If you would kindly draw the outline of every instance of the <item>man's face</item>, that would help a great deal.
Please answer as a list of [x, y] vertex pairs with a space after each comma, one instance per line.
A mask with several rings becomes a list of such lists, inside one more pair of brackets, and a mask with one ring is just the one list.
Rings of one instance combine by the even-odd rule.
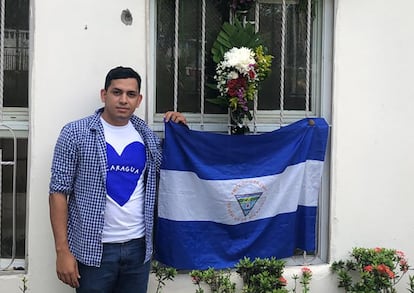
[[104, 110], [102, 114], [103, 119], [110, 124], [117, 126], [122, 126], [127, 124], [130, 118], [133, 114], [136, 108], [138, 108], [142, 100], [142, 96], [139, 92], [138, 84], [136, 79], [132, 78], [127, 78], [123, 79], [118, 79], [112, 80], [110, 85], [107, 90], [101, 89], [101, 99], [105, 105]]

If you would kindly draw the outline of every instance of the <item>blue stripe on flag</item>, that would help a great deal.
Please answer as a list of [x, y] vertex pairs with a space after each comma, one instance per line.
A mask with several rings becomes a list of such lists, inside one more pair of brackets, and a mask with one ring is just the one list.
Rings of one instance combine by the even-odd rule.
[[[269, 257], [283, 258], [292, 256], [296, 248], [302, 249], [306, 251], [315, 251], [315, 237], [316, 207], [307, 207], [299, 206], [297, 212], [279, 215], [275, 217], [234, 225], [227, 225], [211, 222], [173, 221], [160, 218], [158, 227], [155, 258], [165, 264], [180, 269], [206, 269], [211, 268], [220, 269], [233, 267], [241, 259], [246, 256], [252, 259], [258, 257], [262, 258]], [[300, 228], [300, 234], [296, 230]]]
[[[309, 160], [315, 160], [324, 161], [328, 126], [325, 120], [321, 118], [312, 118], [315, 123], [312, 127], [307, 118], [271, 132], [257, 135], [240, 135], [232, 136], [224, 134], [209, 133], [191, 130], [176, 123], [169, 122], [165, 124], [165, 146], [163, 154], [164, 158], [162, 168], [170, 170], [193, 171], [202, 179], [227, 179], [246, 178], [278, 174], [288, 166]], [[261, 165], [260, 170], [255, 166]]]

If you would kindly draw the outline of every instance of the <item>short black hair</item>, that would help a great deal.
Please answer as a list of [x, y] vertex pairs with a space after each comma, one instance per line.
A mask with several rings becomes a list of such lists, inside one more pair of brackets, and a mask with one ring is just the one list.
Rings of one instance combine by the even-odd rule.
[[104, 88], [106, 90], [108, 89], [110, 85], [112, 80], [117, 79], [135, 78], [137, 80], [138, 86], [138, 91], [140, 91], [141, 87], [141, 78], [139, 74], [136, 71], [129, 67], [118, 66], [110, 70], [107, 75], [105, 79], [105, 83]]

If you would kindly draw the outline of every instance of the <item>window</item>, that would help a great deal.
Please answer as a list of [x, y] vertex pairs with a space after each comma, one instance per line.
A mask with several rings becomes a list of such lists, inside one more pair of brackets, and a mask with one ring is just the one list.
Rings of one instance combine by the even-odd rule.
[[[154, 42], [156, 50], [154, 61], [155, 69], [153, 73], [154, 85], [152, 96], [156, 97], [152, 106], [155, 123], [162, 121], [161, 114], [176, 107], [178, 111], [188, 113], [191, 122], [200, 123], [201, 108], [207, 123], [226, 123], [226, 110], [204, 100], [209, 97], [214, 97], [218, 94], [208, 86], [215, 81], [213, 80], [215, 65], [211, 56], [211, 47], [221, 28], [222, 23], [230, 19], [228, 1], [205, 1], [205, 13], [203, 18], [203, 1], [177, 1], [157, 0], [155, 6], [154, 29], [155, 33]], [[305, 108], [307, 40], [307, 17], [306, 0], [286, 0], [286, 25], [284, 65], [284, 85], [283, 114], [286, 124], [304, 117]], [[260, 0], [256, 11], [250, 8], [246, 20], [255, 24], [270, 53], [274, 56], [271, 75], [264, 81], [258, 94], [258, 107], [257, 120], [263, 131], [268, 131], [270, 125], [279, 125], [280, 115], [281, 56], [282, 0]], [[322, 65], [323, 43], [322, 30], [327, 7], [332, 1], [313, 1], [310, 47], [310, 89], [308, 114], [320, 116], [322, 112], [321, 90], [323, 69]], [[177, 12], [178, 23], [175, 22]], [[179, 3], [176, 11], [176, 2]], [[205, 43], [205, 51], [202, 50]], [[174, 34], [177, 29], [178, 35]]]
[[0, 34], [4, 36], [0, 58], [3, 58], [0, 79], [2, 83], [2, 103], [0, 109], [0, 141], [1, 158], [0, 211], [0, 271], [7, 268], [19, 267], [22, 262], [16, 261], [25, 257], [26, 232], [26, 199], [27, 177], [28, 131], [28, 95], [29, 43], [29, 0], [0, 0], [1, 8], [4, 12], [4, 17], [1, 21], [5, 25], [0, 27]]
[[[308, 15], [307, 0], [258, 0], [255, 7], [251, 8], [245, 16], [245, 21], [252, 22], [261, 35], [270, 54], [274, 56], [271, 75], [262, 83], [257, 100], [256, 128], [258, 132], [266, 132], [308, 116], [322, 116], [330, 123], [331, 68], [333, 0], [312, 0], [312, 11]], [[227, 110], [208, 102], [205, 98], [218, 96], [216, 92], [208, 85], [214, 82], [215, 64], [212, 59], [211, 49], [224, 21], [231, 21], [232, 15], [227, 1], [185, 0], [158, 0], [151, 3], [153, 31], [151, 42], [155, 53], [150, 56], [154, 70], [150, 74], [150, 86], [148, 95], [155, 98], [149, 101], [149, 120], [154, 129], [162, 131], [162, 114], [166, 111], [175, 109], [186, 114], [191, 128], [212, 131], [227, 131]], [[328, 154], [327, 162], [319, 208], [319, 237], [318, 250], [313, 258], [322, 261], [327, 261], [328, 227], [329, 176], [328, 172], [329, 158]], [[282, 78], [281, 64], [285, 65]], [[283, 84], [283, 99], [280, 98]], [[282, 58], [282, 46], [285, 53]]]

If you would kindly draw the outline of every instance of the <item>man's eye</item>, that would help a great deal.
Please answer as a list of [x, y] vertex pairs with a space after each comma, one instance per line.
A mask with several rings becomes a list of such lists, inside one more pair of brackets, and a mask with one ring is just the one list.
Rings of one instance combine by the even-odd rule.
[[116, 90], [114, 90], [112, 91], [113, 95], [118, 96], [122, 94], [122, 91]]
[[128, 92], [127, 95], [132, 98], [136, 97], [138, 94], [135, 92]]

